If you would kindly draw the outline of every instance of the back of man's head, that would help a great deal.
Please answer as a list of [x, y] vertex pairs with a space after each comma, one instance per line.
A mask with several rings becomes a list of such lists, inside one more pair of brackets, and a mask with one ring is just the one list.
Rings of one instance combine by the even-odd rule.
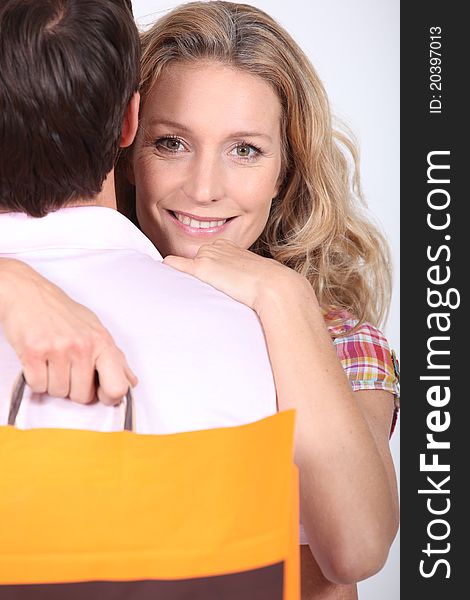
[[0, 210], [19, 211], [40, 217], [79, 198], [91, 198], [99, 192], [106, 176], [113, 167], [118, 153], [123, 121], [129, 102], [138, 86], [140, 50], [138, 32], [132, 17], [129, 0], [2, 0], [0, 8]]

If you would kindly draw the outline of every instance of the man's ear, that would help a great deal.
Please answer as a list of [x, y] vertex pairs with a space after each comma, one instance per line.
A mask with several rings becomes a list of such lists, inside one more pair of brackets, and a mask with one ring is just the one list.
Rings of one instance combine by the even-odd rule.
[[124, 117], [120, 142], [120, 147], [124, 148], [131, 145], [135, 138], [138, 126], [138, 116], [139, 112], [140, 96], [139, 92], [135, 92], [129, 103]]

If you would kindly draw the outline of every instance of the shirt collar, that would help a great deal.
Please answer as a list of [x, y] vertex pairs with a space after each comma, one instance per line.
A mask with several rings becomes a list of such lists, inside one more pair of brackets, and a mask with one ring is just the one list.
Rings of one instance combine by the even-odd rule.
[[116, 210], [99, 206], [82, 206], [65, 208], [52, 212], [41, 218], [31, 217], [23, 213], [0, 213], [0, 254], [6, 255], [24, 252], [62, 248], [72, 249], [114, 250], [121, 249], [133, 249], [148, 255], [154, 259], [161, 261], [162, 257], [147, 237], [125, 217]]

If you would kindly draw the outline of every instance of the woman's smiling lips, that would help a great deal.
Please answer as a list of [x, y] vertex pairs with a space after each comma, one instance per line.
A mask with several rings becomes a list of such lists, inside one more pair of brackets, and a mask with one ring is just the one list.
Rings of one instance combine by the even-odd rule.
[[223, 232], [226, 228], [229, 222], [236, 217], [223, 218], [215, 217], [202, 217], [190, 214], [167, 210], [168, 213], [174, 223], [187, 233], [193, 236], [200, 236], [204, 237], [218, 233]]

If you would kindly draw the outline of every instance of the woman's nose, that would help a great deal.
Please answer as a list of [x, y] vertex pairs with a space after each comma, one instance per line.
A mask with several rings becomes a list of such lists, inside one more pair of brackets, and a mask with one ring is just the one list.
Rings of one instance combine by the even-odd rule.
[[203, 205], [219, 200], [223, 197], [224, 191], [224, 180], [223, 167], [218, 160], [216, 156], [210, 156], [206, 154], [199, 157], [195, 158], [188, 172], [188, 176], [184, 189], [185, 193], [194, 203]]

